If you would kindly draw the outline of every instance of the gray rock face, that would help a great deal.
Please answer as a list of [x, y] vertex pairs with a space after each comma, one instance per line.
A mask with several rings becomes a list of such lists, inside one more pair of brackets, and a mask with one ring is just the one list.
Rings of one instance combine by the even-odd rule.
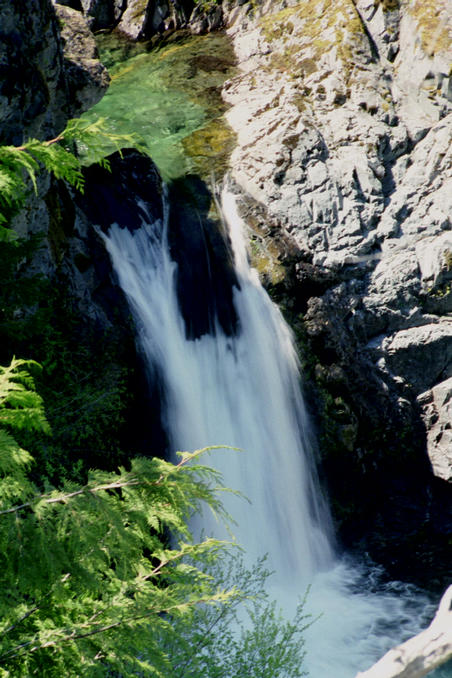
[[64, 127], [68, 114], [68, 107], [61, 46], [57, 21], [50, 0], [33, 0], [28, 4], [4, 2], [0, 8], [0, 24], [1, 28], [0, 51], [0, 143], [9, 143], [20, 144], [25, 137], [50, 137]]
[[367, 345], [369, 349], [376, 357], [381, 356], [378, 361], [380, 369], [384, 371], [389, 375], [400, 376], [412, 386], [417, 394], [430, 388], [444, 379], [452, 375], [452, 318], [445, 318], [439, 321], [435, 318], [436, 322], [431, 324], [417, 325], [410, 328], [401, 330], [381, 339], [374, 340]]
[[1, 37], [0, 42], [0, 143], [20, 144], [26, 138], [52, 138], [63, 129], [68, 119], [85, 110], [101, 97], [107, 85], [106, 71], [98, 62], [93, 39], [88, 31], [81, 14], [64, 7], [60, 7], [60, 17], [56, 16], [51, 0], [33, 0], [26, 7], [20, 3], [2, 3], [0, 10]]
[[86, 20], [91, 30], [95, 31], [114, 27], [118, 22], [127, 6], [127, 0], [52, 0], [60, 5], [65, 6], [83, 12]]
[[82, 11], [91, 30], [95, 31], [116, 28], [123, 34], [132, 40], [148, 39], [154, 35], [170, 30], [187, 26], [195, 35], [216, 30], [222, 27], [225, 13], [230, 12], [230, 2], [226, 1], [222, 4], [197, 4], [192, 0], [52, 0], [57, 3]]
[[[452, 19], [447, 1], [401, 3], [390, 0], [339, 0], [333, 3], [303, 1], [285, 6], [269, 0], [253, 13], [247, 6], [233, 8], [227, 17], [241, 72], [227, 83], [222, 94], [231, 107], [226, 115], [239, 140], [231, 160], [231, 173], [242, 194], [256, 203], [255, 214], [266, 221], [269, 231], [289, 241], [290, 256], [281, 251], [278, 257], [288, 271], [278, 293], [294, 327], [303, 339], [302, 351], [317, 399], [314, 408], [320, 411], [324, 464], [339, 522], [346, 526], [355, 501], [361, 516], [368, 512], [369, 531], [384, 523], [387, 536], [401, 519], [395, 543], [430, 515], [424, 490], [432, 480], [430, 466], [443, 479], [451, 479], [447, 420], [451, 411], [435, 403], [441, 423], [441, 437], [432, 430], [434, 415], [420, 419], [415, 398], [449, 380], [452, 374], [452, 113], [450, 72]], [[440, 447], [443, 462], [426, 463], [427, 456], [438, 458]], [[408, 513], [399, 508], [412, 504]], [[367, 548], [379, 549], [366, 540]]]
[[210, 8], [206, 9], [199, 5], [196, 5], [193, 10], [190, 16], [190, 29], [195, 34], [200, 34], [216, 30], [222, 27], [223, 23], [223, 9], [221, 5], [214, 5]]
[[127, 6], [127, 0], [111, 0], [107, 2], [104, 0], [81, 0], [81, 6], [91, 28], [94, 30], [110, 27], [117, 24], [124, 11]]
[[[224, 97], [231, 105], [227, 120], [238, 134], [238, 144], [231, 161], [233, 177], [244, 191], [266, 207], [268, 218], [288, 234], [297, 248], [301, 258], [342, 281], [334, 292], [335, 302], [350, 310], [344, 328], [381, 381], [404, 380], [417, 395], [450, 374], [452, 339], [449, 320], [441, 316], [451, 311], [452, 193], [452, 107], [449, 97], [450, 41], [445, 39], [452, 21], [444, 0], [438, 0], [433, 37], [431, 10], [418, 3], [401, 11], [396, 3], [377, 3], [361, 0], [357, 3], [337, 2], [320, 14], [305, 2], [283, 9], [269, 2], [253, 20], [231, 15], [229, 32], [233, 38], [242, 73], [225, 85]], [[310, 321], [321, 308], [328, 315], [328, 294], [311, 304]]]
[[172, 27], [180, 27], [181, 23], [177, 4], [176, 7], [166, 0], [130, 0], [118, 26], [119, 31], [134, 40], [150, 37], [155, 34], [164, 31], [171, 23]]
[[83, 15], [78, 11], [59, 5], [55, 5], [55, 10], [60, 23], [64, 58], [64, 71], [70, 95], [72, 115], [78, 115], [91, 107], [100, 100], [107, 89], [110, 80], [107, 71], [100, 61], [94, 38]]
[[[108, 74], [98, 59], [94, 39], [81, 12], [62, 6], [54, 8], [50, 0], [40, 0], [25, 9], [20, 3], [3, 3], [0, 12], [0, 24], [2, 28], [0, 51], [2, 74], [0, 101], [0, 134], [2, 143], [20, 144], [24, 138], [52, 138], [63, 130], [69, 118], [81, 113], [99, 100], [108, 86]], [[98, 294], [96, 290], [107, 282], [87, 277], [87, 271], [81, 273], [78, 263], [83, 269], [82, 259], [92, 258], [93, 251], [97, 251], [101, 261], [100, 246], [92, 232], [88, 237], [86, 223], [82, 230], [77, 226], [75, 210], [72, 197], [63, 183], [55, 181], [45, 172], [37, 177], [37, 193], [30, 192], [25, 209], [15, 216], [11, 226], [21, 237], [35, 232], [45, 234], [41, 246], [27, 272], [39, 273], [51, 279], [64, 271], [71, 283], [74, 295], [84, 313], [104, 325], [109, 323], [101, 303], [95, 301]]]
[[421, 406], [424, 420], [428, 431], [428, 448], [429, 456], [435, 475], [447, 481], [452, 481], [452, 377], [438, 384], [432, 389], [420, 395], [417, 400]]
[[64, 5], [82, 11], [91, 30], [95, 31], [115, 28], [132, 40], [146, 39], [169, 28], [178, 28], [186, 24], [193, 5], [189, 0], [132, 0], [52, 0], [60, 5]]

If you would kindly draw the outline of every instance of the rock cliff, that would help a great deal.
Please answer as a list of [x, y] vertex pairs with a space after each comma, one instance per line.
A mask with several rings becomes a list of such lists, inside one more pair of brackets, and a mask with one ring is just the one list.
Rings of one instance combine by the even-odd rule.
[[[149, 395], [139, 358], [134, 349], [134, 336], [129, 310], [114, 274], [100, 234], [94, 229], [90, 203], [99, 199], [99, 186], [87, 171], [85, 201], [63, 182], [43, 172], [37, 175], [36, 193], [30, 184], [24, 208], [13, 217], [10, 226], [20, 237], [40, 233], [39, 245], [31, 254], [30, 247], [5, 285], [12, 290], [31, 283], [35, 290], [46, 290], [31, 294], [31, 301], [23, 294], [6, 300], [13, 308], [13, 317], [19, 327], [18, 332], [1, 311], [0, 324], [2, 363], [8, 361], [13, 354], [45, 363], [44, 388], [51, 394], [46, 412], [54, 433], [55, 445], [42, 458], [39, 446], [34, 452], [43, 472], [58, 484], [61, 474], [77, 475], [83, 469], [94, 467], [114, 468], [125, 460], [120, 456], [149, 452], [154, 441], [158, 450], [164, 447], [160, 426], [156, 425], [153, 442], [140, 423], [145, 420], [141, 407], [148, 407], [158, 419], [158, 403], [149, 404]], [[69, 118], [79, 115], [98, 101], [107, 89], [110, 77], [98, 58], [95, 41], [83, 15], [73, 8], [52, 4], [51, 0], [33, 0], [29, 2], [0, 3], [0, 140], [2, 144], [20, 144], [31, 137], [49, 141], [63, 131]], [[125, 154], [123, 161], [112, 158], [112, 174], [108, 176], [109, 192], [123, 198], [123, 181], [133, 183], [138, 153]], [[154, 176], [156, 172], [151, 159], [145, 158], [140, 177], [147, 173]], [[95, 197], [87, 190], [90, 181], [98, 191]], [[124, 199], [121, 206], [126, 214], [128, 206]], [[20, 332], [21, 320], [28, 330]], [[45, 322], [44, 332], [39, 331], [41, 322]], [[37, 283], [35, 273], [42, 277]]]
[[[226, 116], [239, 139], [231, 160], [232, 175], [244, 198], [243, 211], [254, 230], [250, 234], [255, 246], [268, 254], [262, 273], [297, 331], [304, 352], [306, 376], [314, 386], [307, 388], [319, 411], [324, 462], [341, 532], [352, 540], [357, 538], [355, 510], [360, 509], [362, 536], [370, 524], [408, 542], [430, 521], [431, 532], [450, 534], [451, 526], [450, 500], [441, 509], [434, 496], [440, 480], [450, 480], [450, 378], [452, 374], [452, 155], [452, 75], [450, 71], [452, 19], [445, 0], [419, 2], [354, 0], [302, 2], [285, 6], [269, 2], [261, 6], [236, 8], [228, 14], [229, 29], [239, 61], [240, 73], [225, 85], [224, 97], [231, 107]], [[378, 545], [366, 541], [366, 547], [378, 552]], [[283, 279], [273, 274], [285, 266]]]
[[25, 137], [50, 138], [62, 130], [68, 120], [94, 104], [108, 87], [108, 75], [98, 60], [94, 40], [81, 16], [69, 9], [60, 7], [57, 14], [50, 0], [32, 0], [32, 3], [3, 3], [0, 9], [0, 64], [1, 72], [0, 95], [0, 142], [20, 144]]
[[[93, 36], [80, 12], [61, 6], [54, 7], [50, 0], [34, 0], [31, 7], [22, 3], [3, 3], [0, 12], [1, 37], [0, 44], [2, 71], [0, 98], [0, 128], [1, 142], [19, 144], [28, 138], [51, 139], [63, 130], [69, 118], [79, 115], [99, 100], [107, 89], [109, 78], [106, 70], [99, 61]], [[15, 217], [12, 226], [20, 236], [38, 232], [44, 234], [41, 247], [27, 271], [43, 274], [46, 278], [63, 275], [86, 316], [107, 322], [105, 309], [95, 301], [97, 291], [106, 283], [103, 278], [108, 267], [99, 264], [98, 270], [104, 270], [100, 279], [94, 268], [94, 251], [102, 258], [102, 249], [93, 234], [90, 224], [76, 213], [71, 194], [63, 183], [50, 178], [46, 172], [38, 177], [38, 193], [30, 192], [25, 209]], [[89, 285], [85, 278], [91, 274]], [[92, 264], [89, 272], [87, 262]]]
[[60, 4], [82, 11], [90, 27], [94, 31], [109, 29], [115, 29], [126, 38], [134, 40], [144, 40], [163, 33], [176, 29], [188, 27], [195, 34], [203, 33], [223, 27], [229, 7], [216, 2], [197, 3], [193, 0], [55, 0]]
[[[135, 40], [181, 25], [191, 16], [191, 29], [198, 33], [226, 23], [238, 58], [240, 72], [224, 86], [223, 97], [231, 107], [226, 117], [239, 139], [229, 165], [250, 231], [252, 257], [271, 293], [282, 306], [300, 344], [307, 397], [318, 423], [321, 457], [338, 527], [345, 542], [369, 551], [397, 573], [422, 577], [434, 558], [448, 569], [452, 520], [450, 484], [452, 343], [452, 165], [450, 145], [452, 128], [451, 19], [446, 0], [315, 0], [284, 4], [278, 2], [211, 5], [206, 12], [187, 4], [113, 0], [67, 0], [54, 10], [49, 0], [33, 0], [33, 10], [12, 3], [0, 9], [1, 41], [0, 127], [2, 143], [20, 143], [25, 136], [48, 138], [60, 132], [68, 118], [93, 104], [106, 88], [107, 78], [79, 9], [93, 29], [115, 26]], [[92, 228], [87, 202], [75, 201], [64, 186], [41, 176], [38, 191], [14, 224], [20, 234], [45, 230], [47, 237], [33, 266], [48, 277], [62, 276], [84, 316], [105, 329], [122, 303], [98, 236]], [[126, 307], [119, 314], [126, 324]]]

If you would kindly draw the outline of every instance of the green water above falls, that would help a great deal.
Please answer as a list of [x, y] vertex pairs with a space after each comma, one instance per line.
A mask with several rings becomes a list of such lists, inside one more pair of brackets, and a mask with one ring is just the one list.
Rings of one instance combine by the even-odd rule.
[[[150, 49], [150, 43], [129, 44], [113, 35], [99, 36], [99, 46], [102, 60], [107, 65], [112, 79], [110, 87], [103, 99], [83, 117], [90, 119], [107, 118], [112, 129], [118, 133], [133, 133], [140, 137], [165, 180], [175, 179], [189, 173], [198, 174], [207, 180], [213, 172], [217, 176], [223, 174], [235, 137], [223, 118], [225, 106], [221, 98], [221, 86], [234, 73], [234, 55], [228, 38], [222, 34], [192, 37], [182, 34], [174, 34], [172, 41], [158, 48]], [[111, 152], [116, 149], [107, 146], [104, 151]]]

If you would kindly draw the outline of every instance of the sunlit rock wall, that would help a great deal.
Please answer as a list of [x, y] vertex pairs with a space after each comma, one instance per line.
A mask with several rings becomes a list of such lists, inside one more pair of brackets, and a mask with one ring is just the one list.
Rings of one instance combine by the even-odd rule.
[[[437, 445], [427, 412], [422, 419], [416, 398], [433, 388], [443, 392], [452, 374], [452, 135], [451, 56], [452, 19], [447, 1], [343, 0], [235, 7], [229, 14], [229, 33], [234, 41], [241, 73], [224, 85], [224, 98], [232, 106], [226, 115], [239, 140], [232, 157], [230, 172], [246, 199], [254, 249], [268, 252], [276, 233], [284, 241], [264, 276], [297, 332], [304, 362], [308, 392], [319, 415], [319, 439], [339, 526], [352, 540], [372, 526], [393, 534], [395, 540], [421, 539], [420, 525], [431, 520], [431, 533], [452, 531], [450, 508], [440, 511], [432, 471], [444, 480], [449, 477], [450, 455], [437, 458], [447, 448], [448, 399], [432, 395], [446, 446]], [[287, 268], [283, 284], [271, 285], [275, 263]]]

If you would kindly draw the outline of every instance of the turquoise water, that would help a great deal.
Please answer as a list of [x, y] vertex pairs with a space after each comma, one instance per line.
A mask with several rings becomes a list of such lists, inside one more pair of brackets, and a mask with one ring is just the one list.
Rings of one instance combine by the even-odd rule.
[[[146, 53], [144, 44], [124, 49], [124, 44], [113, 37], [104, 38], [100, 44], [101, 57], [108, 67], [112, 79], [110, 87], [103, 99], [84, 116], [88, 119], [107, 118], [111, 128], [115, 133], [135, 134], [141, 139], [165, 180], [177, 178], [188, 172], [201, 171], [204, 158], [221, 156], [229, 142], [230, 135], [223, 120], [224, 105], [221, 99], [220, 90], [224, 81], [233, 71], [233, 59], [229, 42], [224, 35], [191, 37]], [[105, 153], [114, 152], [114, 145], [105, 144]]]

